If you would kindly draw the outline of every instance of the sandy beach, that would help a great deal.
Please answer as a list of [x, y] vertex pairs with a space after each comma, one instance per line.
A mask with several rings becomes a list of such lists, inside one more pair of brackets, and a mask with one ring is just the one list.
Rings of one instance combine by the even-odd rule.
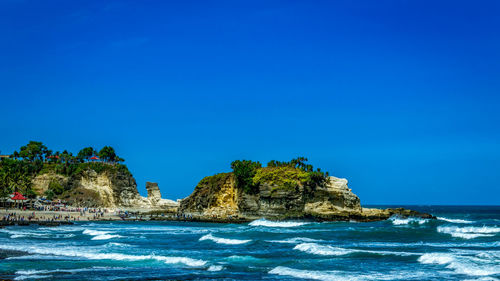
[[52, 221], [50, 220], [59, 221], [92, 221], [115, 220], [123, 220], [117, 213], [113, 211], [104, 212], [96, 213], [90, 212], [56, 211], [45, 211], [27, 210], [23, 210], [12, 208], [6, 209], [2, 208], [0, 211], [0, 219], [3, 219], [10, 215], [11, 218], [14, 213], [17, 219], [24, 218], [25, 221]]

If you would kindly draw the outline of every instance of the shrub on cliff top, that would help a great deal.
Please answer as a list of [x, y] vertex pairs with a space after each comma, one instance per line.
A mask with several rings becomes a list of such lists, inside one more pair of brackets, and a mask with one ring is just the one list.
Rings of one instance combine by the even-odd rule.
[[261, 163], [257, 162], [254, 162], [250, 160], [236, 160], [231, 163], [231, 167], [233, 171], [235, 178], [237, 187], [243, 189], [244, 193], [254, 194], [258, 192], [258, 185], [254, 184], [253, 178], [257, 172], [258, 169], [262, 167]]
[[[268, 168], [281, 168], [298, 169], [308, 174], [308, 179], [302, 183], [313, 187], [318, 186], [324, 185], [327, 181], [329, 176], [329, 172], [322, 172], [320, 168], [318, 168], [314, 171], [313, 165], [307, 163], [308, 159], [304, 157], [298, 157], [289, 161], [290, 162], [282, 161], [272, 160], [268, 162]], [[286, 178], [288, 176], [283, 176]]]

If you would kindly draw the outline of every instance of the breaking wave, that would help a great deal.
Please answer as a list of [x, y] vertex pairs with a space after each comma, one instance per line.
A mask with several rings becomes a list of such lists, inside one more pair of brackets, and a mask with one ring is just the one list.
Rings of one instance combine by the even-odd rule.
[[295, 244], [301, 243], [320, 242], [325, 241], [323, 240], [313, 239], [305, 237], [293, 237], [295, 238], [290, 238], [282, 240], [267, 240], [267, 242], [276, 243]]
[[93, 240], [106, 240], [114, 238], [119, 238], [124, 237], [116, 234], [109, 234], [111, 233], [107, 231], [89, 230], [87, 229], [81, 233], [92, 236], [95, 236], [90, 239]]
[[202, 236], [199, 240], [199, 241], [210, 240], [216, 243], [221, 244], [233, 245], [244, 244], [249, 242], [252, 240], [244, 240], [232, 239], [222, 238], [216, 237], [211, 234], [209, 234]]
[[449, 254], [435, 253], [427, 253], [425, 254], [424, 254], [420, 257], [418, 259], [419, 262], [425, 264], [447, 264], [455, 260], [453, 256]]
[[278, 266], [267, 273], [272, 274], [274, 274], [282, 276], [289, 276], [302, 279], [325, 280], [323, 281], [340, 280], [346, 280], [344, 279], [339, 279], [339, 276], [334, 275], [326, 272], [317, 271], [303, 270], [295, 269], [287, 267], [282, 266]]
[[446, 268], [454, 271], [455, 273], [460, 274], [472, 276], [487, 276], [491, 275], [500, 274], [500, 267], [493, 265], [473, 263], [469, 257], [460, 256], [456, 256], [446, 253], [427, 253], [418, 258], [419, 263], [428, 264], [446, 265]]
[[224, 269], [224, 267], [219, 265], [212, 265], [206, 270], [209, 271], [220, 271]]
[[491, 237], [495, 236], [495, 234], [500, 232], [500, 227], [486, 227], [488, 226], [476, 227], [471, 226], [467, 227], [447, 226], [440, 226], [436, 228], [438, 232], [448, 234], [454, 237], [466, 239], [472, 239], [480, 237]]
[[85, 258], [92, 260], [106, 260], [129, 261], [154, 260], [163, 262], [167, 264], [175, 264], [179, 263], [194, 267], [200, 267], [205, 265], [207, 261], [185, 257], [146, 255], [131, 255], [119, 253], [99, 253], [87, 252], [74, 248], [47, 248], [32, 246], [20, 247], [4, 245], [0, 245], [0, 249], [25, 251], [33, 254], [50, 255]]
[[418, 253], [405, 252], [387, 251], [381, 251], [358, 249], [349, 249], [337, 247], [326, 245], [321, 245], [314, 243], [303, 243], [295, 246], [294, 250], [302, 251], [310, 254], [328, 256], [339, 256], [346, 255], [354, 253], [363, 253], [381, 255], [388, 255], [407, 256], [418, 255]]
[[302, 222], [286, 221], [269, 221], [265, 219], [258, 219], [260, 220], [256, 220], [249, 223], [250, 226], [255, 226], [274, 227], [293, 227], [302, 226], [310, 223], [306, 222]]
[[104, 235], [99, 235], [95, 236], [92, 238], [90, 239], [93, 240], [106, 240], [114, 238], [120, 238], [124, 236], [109, 234], [102, 234]]
[[470, 224], [474, 222], [472, 221], [471, 221], [460, 219], [453, 219], [442, 217], [437, 217], [438, 220], [440, 220], [452, 223], [463, 224]]
[[85, 272], [89, 271], [110, 270], [122, 270], [127, 268], [119, 267], [100, 267], [96, 266], [94, 267], [89, 268], [69, 269], [65, 269], [43, 270], [19, 270], [14, 273], [17, 275], [34, 275], [41, 274], [60, 273], [68, 273]]
[[426, 223], [430, 221], [427, 219], [418, 218], [414, 217], [402, 218], [397, 216], [393, 216], [388, 219], [392, 222], [393, 225], [421, 225]]
[[102, 231], [96, 230], [85, 229], [82, 233], [87, 235], [94, 236], [109, 234], [111, 232], [107, 231]]
[[319, 245], [315, 243], [303, 243], [295, 246], [293, 250], [297, 250], [312, 254], [318, 255], [333, 256], [337, 256], [349, 254], [355, 252], [352, 250], [344, 249], [342, 248], [334, 247], [327, 245]]

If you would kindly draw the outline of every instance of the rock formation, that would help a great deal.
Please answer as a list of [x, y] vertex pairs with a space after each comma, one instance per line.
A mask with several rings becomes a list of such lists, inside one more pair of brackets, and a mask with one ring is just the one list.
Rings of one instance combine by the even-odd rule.
[[162, 199], [159, 187], [157, 183], [150, 182], [146, 182], [147, 198], [150, 203], [152, 207], [161, 208], [166, 208], [177, 207], [178, 203], [174, 201], [166, 199]]
[[[266, 178], [269, 180], [260, 181], [258, 185], [258, 192], [250, 194], [237, 187], [234, 177], [232, 173], [221, 173], [201, 180], [191, 195], [180, 202], [179, 214], [189, 216], [199, 220], [228, 221], [234, 220], [247, 221], [263, 218], [272, 219], [306, 219], [340, 221], [347, 221], [351, 220], [364, 221], [384, 220], [395, 214], [405, 217], [410, 216], [433, 217], [430, 215], [402, 209], [370, 209], [362, 208], [359, 198], [348, 188], [346, 179], [332, 177], [328, 177], [324, 184], [311, 186], [290, 176], [294, 184], [282, 184], [283, 181], [277, 181], [275, 176]], [[283, 175], [291, 175], [293, 171], [289, 169], [277, 170]]]
[[136, 181], [130, 173], [110, 170], [105, 170], [98, 173], [95, 170], [87, 169], [76, 175], [70, 177], [52, 172], [37, 175], [32, 181], [33, 190], [39, 194], [44, 194], [49, 188], [50, 182], [56, 182], [63, 188], [63, 192], [57, 197], [67, 202], [73, 206], [98, 207], [115, 208], [142, 209], [158, 209], [175, 207], [179, 204], [171, 200], [161, 199], [161, 195], [157, 184], [148, 190], [148, 197], [143, 197], [138, 193]]

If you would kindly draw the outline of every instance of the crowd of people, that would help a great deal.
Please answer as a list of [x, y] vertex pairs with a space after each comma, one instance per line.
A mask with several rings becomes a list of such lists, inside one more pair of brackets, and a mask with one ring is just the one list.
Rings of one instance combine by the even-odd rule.
[[79, 217], [71, 216], [65, 215], [67, 216], [58, 215], [54, 214], [51, 216], [37, 216], [35, 211], [29, 214], [30, 215], [17, 214], [16, 212], [12, 212], [7, 214], [2, 217], [2, 221], [13, 222], [21, 222], [42, 221], [74, 221], [79, 220]]
[[106, 208], [74, 207], [63, 205], [65, 206], [49, 205], [38, 206], [27, 208], [27, 206], [18, 206], [7, 208], [0, 209], [0, 216], [2, 217], [2, 221], [13, 222], [30, 222], [45, 221], [52, 222], [90, 220], [98, 220], [105, 219], [106, 216], [117, 215], [122, 211], [113, 211]]

